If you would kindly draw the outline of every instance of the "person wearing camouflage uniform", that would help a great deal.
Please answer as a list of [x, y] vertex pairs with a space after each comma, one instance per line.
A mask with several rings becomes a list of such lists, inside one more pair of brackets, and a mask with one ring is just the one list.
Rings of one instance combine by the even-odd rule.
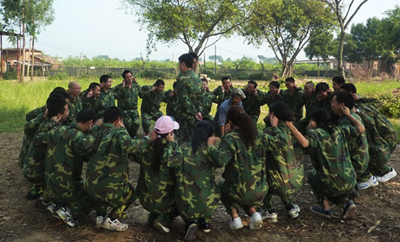
[[305, 82], [303, 94], [304, 92], [304, 105], [306, 110], [306, 114], [305, 118], [301, 119], [296, 125], [296, 128], [303, 134], [305, 134], [307, 126], [308, 126], [310, 120], [310, 116], [313, 111], [319, 107], [319, 104], [317, 94], [314, 87], [314, 83], [311, 81]]
[[169, 90], [164, 93], [164, 99], [165, 99], [167, 103], [166, 110], [166, 115], [173, 117], [175, 120], [176, 118], [176, 116], [178, 104], [177, 98], [178, 96], [176, 93], [176, 87], [177, 83], [176, 80], [173, 84], [173, 90]]
[[113, 79], [108, 75], [102, 75], [100, 78], [100, 83], [101, 87], [100, 94], [97, 99], [90, 97], [85, 97], [83, 101], [83, 107], [86, 108], [90, 108], [96, 111], [97, 114], [99, 118], [102, 118], [104, 114], [105, 109], [108, 107], [115, 106], [115, 98], [113, 89], [111, 88]]
[[150, 121], [153, 120], [155, 121], [164, 114], [160, 111], [161, 103], [167, 101], [165, 97], [164, 90], [165, 84], [162, 79], [158, 79], [153, 86], [142, 86], [142, 91], [140, 95], [142, 99], [141, 110], [141, 115], [143, 131], [145, 135], [149, 134], [151, 124]]
[[76, 117], [83, 107], [82, 106], [82, 102], [80, 96], [81, 90], [81, 86], [76, 82], [70, 82], [68, 86], [68, 91], [66, 92], [70, 95], [69, 104], [68, 102], [70, 112], [69, 115], [69, 117], [67, 119], [67, 123], [70, 123], [76, 120]]
[[287, 122], [288, 127], [301, 145], [308, 150], [314, 169], [308, 173], [308, 181], [321, 206], [312, 207], [311, 211], [321, 216], [331, 218], [333, 214], [328, 201], [338, 204], [344, 204], [343, 209], [342, 218], [352, 218], [355, 214], [356, 206], [351, 199], [358, 194], [355, 190], [356, 182], [356, 174], [351, 163], [348, 140], [365, 131], [363, 125], [352, 116], [349, 109], [344, 106], [343, 109], [344, 115], [351, 120], [352, 125], [332, 128], [328, 110], [320, 108], [312, 113], [308, 131], [304, 137], [291, 122]]
[[141, 89], [139, 85], [136, 81], [131, 71], [125, 70], [122, 74], [123, 79], [123, 83], [120, 84], [115, 87], [114, 90], [115, 99], [117, 99], [117, 106], [124, 111], [124, 125], [128, 132], [131, 137], [135, 137], [140, 126], [140, 119], [138, 109], [138, 97], [141, 93]]
[[[78, 216], [85, 211], [89, 211], [91, 203], [89, 197], [83, 189], [82, 170], [83, 162], [87, 160], [88, 156], [92, 151], [95, 145], [96, 139], [98, 136], [99, 126], [95, 125], [92, 129], [90, 127], [97, 121], [97, 116], [94, 110], [88, 109], [83, 109], [77, 116], [76, 121], [72, 122], [69, 126], [62, 126], [43, 133], [39, 134], [38, 142], [47, 146], [45, 162], [45, 170], [46, 188], [43, 195], [43, 201], [52, 201], [47, 210], [54, 212], [68, 224], [73, 227]], [[53, 128], [54, 124], [49, 123], [45, 125]], [[66, 216], [60, 215], [68, 211]], [[95, 124], [101, 124], [100, 121]]]
[[228, 76], [224, 76], [221, 80], [222, 84], [223, 85], [219, 86], [215, 89], [214, 89], [212, 93], [213, 93], [214, 97], [212, 101], [217, 104], [217, 108], [226, 100], [230, 98], [231, 97], [232, 87], [231, 78]]
[[269, 84], [269, 91], [265, 93], [264, 94], [262, 98], [262, 103], [266, 103], [268, 106], [269, 107], [276, 101], [281, 101], [282, 99], [282, 94], [280, 91], [280, 86], [279, 82], [275, 81], [271, 81]]
[[[123, 126], [123, 111], [117, 107], [110, 107], [105, 110], [104, 117], [104, 122], [101, 127], [98, 141], [93, 154], [88, 163], [84, 188], [91, 198], [96, 204], [97, 215], [96, 220], [96, 226], [105, 228], [111, 230], [124, 231], [128, 229], [128, 224], [121, 223], [120, 220], [126, 216], [125, 211], [136, 199], [136, 195], [134, 187], [128, 182], [129, 174], [129, 165], [128, 154], [139, 152], [144, 152], [147, 148], [150, 141], [146, 138], [143, 140], [132, 139]], [[107, 215], [107, 207], [111, 207], [111, 212]]]
[[[260, 132], [257, 133], [256, 127], [250, 118], [244, 111], [243, 107], [235, 106], [228, 111], [226, 122], [227, 124], [226, 133], [222, 138], [219, 148], [213, 145], [215, 137], [209, 138], [207, 151], [214, 165], [218, 167], [226, 167], [222, 176], [224, 179], [218, 184], [218, 188], [221, 193], [221, 199], [232, 219], [230, 223], [231, 229], [239, 229], [243, 227], [241, 220], [237, 213], [238, 209], [236, 204], [243, 208], [251, 216], [250, 229], [258, 229], [262, 227], [262, 219], [259, 213], [258, 214], [253, 206], [262, 205], [263, 200], [266, 195], [268, 190], [268, 186], [266, 178], [266, 162], [265, 164], [266, 151], [286, 149], [288, 144], [284, 145], [282, 132], [278, 128], [274, 127], [274, 136], [264, 135]], [[275, 118], [272, 123], [273, 126], [277, 126], [277, 119]]]
[[256, 125], [257, 125], [259, 117], [261, 113], [261, 109], [260, 109], [263, 104], [264, 106], [266, 102], [262, 101], [265, 94], [261, 91], [257, 89], [257, 82], [250, 80], [247, 85], [246, 88], [242, 89], [246, 97], [246, 98], [242, 100], [242, 105], [245, 111], [250, 117], [254, 123]]
[[[376, 179], [367, 169], [368, 165], [370, 157], [369, 158], [367, 136], [365, 132], [355, 137], [351, 137], [348, 141], [351, 160], [353, 166], [357, 176], [357, 187], [360, 189], [366, 189], [370, 187], [379, 185]], [[342, 106], [346, 106], [351, 110], [350, 113], [353, 117], [361, 123], [364, 124], [361, 118], [355, 113], [352, 110], [354, 106], [354, 99], [349, 92], [337, 92], [334, 97], [332, 101], [332, 109], [335, 115], [339, 116], [337, 123], [337, 127], [344, 127], [352, 125], [351, 121], [344, 115], [342, 110]]]
[[295, 86], [295, 80], [293, 77], [289, 77], [285, 79], [285, 84], [287, 88], [287, 90], [282, 91], [282, 101], [286, 103], [291, 111], [292, 111], [295, 117], [294, 123], [296, 124], [298, 122], [302, 119], [303, 115], [304, 98], [303, 93], [301, 89]]
[[25, 124], [25, 134], [33, 134], [33, 138], [27, 153], [25, 161], [23, 165], [23, 176], [34, 185], [28, 192], [27, 199], [36, 199], [42, 194], [46, 186], [45, 179], [45, 162], [46, 146], [44, 145], [37, 144], [38, 134], [42, 132], [47, 132], [49, 127], [45, 124], [54, 123], [56, 119], [58, 123], [65, 121], [69, 115], [68, 104], [64, 96], [57, 93], [50, 96], [46, 102], [48, 111], [47, 116], [39, 114], [38, 117]]
[[177, 82], [178, 107], [177, 108], [176, 119], [180, 125], [180, 129], [178, 133], [178, 140], [179, 144], [190, 141], [197, 122], [202, 119], [202, 83], [198, 77], [192, 72], [191, 68], [193, 64], [193, 59], [191, 55], [187, 54], [184, 54], [179, 57], [179, 62], [180, 74], [178, 75]]
[[183, 154], [183, 160], [176, 165], [175, 170], [175, 193], [176, 207], [179, 214], [186, 223], [186, 232], [190, 229], [193, 223], [197, 223], [202, 229], [206, 233], [210, 232], [210, 226], [211, 216], [215, 210], [218, 204], [220, 195], [217, 191], [215, 181], [215, 171], [216, 167], [213, 163], [207, 152], [207, 139], [213, 135], [213, 127], [211, 123], [206, 121], [202, 121], [197, 124], [192, 141], [184, 144], [180, 146]]
[[360, 100], [359, 95], [358, 97], [356, 87], [352, 84], [348, 83], [341, 86], [341, 90], [347, 91], [353, 96], [356, 101], [357, 114], [359, 115], [364, 122], [366, 128], [366, 132], [368, 144], [368, 150], [370, 157], [367, 170], [374, 175], [379, 182], [386, 182], [396, 176], [397, 174], [395, 170], [387, 165], [389, 159], [396, 146], [397, 134], [389, 120], [378, 110], [372, 105], [365, 104], [365, 99]]
[[[293, 202], [291, 197], [296, 195], [299, 192], [303, 185], [304, 173], [304, 168], [299, 154], [296, 154], [293, 145], [294, 141], [286, 124], [285, 121], [293, 121], [293, 116], [285, 103], [278, 101], [271, 105], [269, 115], [273, 115], [278, 118], [279, 122], [275, 129], [277, 128], [281, 131], [284, 144], [287, 144], [287, 149], [267, 152], [266, 159], [267, 183], [268, 181], [269, 191], [264, 200], [264, 210], [263, 217], [273, 222], [277, 222], [277, 215], [274, 208], [275, 206], [271, 195], [275, 195], [279, 196], [285, 207], [288, 213], [293, 218], [299, 217], [300, 207]], [[266, 127], [263, 133], [270, 136], [274, 135], [274, 127]]]
[[203, 114], [202, 112], [203, 120], [205, 120], [211, 122], [213, 121], [213, 117], [210, 114], [212, 107], [213, 101], [212, 101], [214, 97], [213, 93], [209, 91], [208, 82], [209, 81], [205, 78], [201, 78], [203, 86]]
[[173, 218], [177, 216], [177, 212], [175, 207], [174, 190], [174, 167], [182, 158], [181, 150], [178, 145], [174, 140], [173, 131], [179, 129], [179, 124], [173, 120], [170, 116], [161, 116], [156, 122], [154, 129], [157, 139], [147, 148], [146, 152], [139, 154], [134, 154], [134, 160], [140, 164], [140, 172], [137, 187], [137, 193], [140, 202], [145, 209], [150, 212], [148, 220], [149, 226], [154, 227], [162, 232], [168, 233]]

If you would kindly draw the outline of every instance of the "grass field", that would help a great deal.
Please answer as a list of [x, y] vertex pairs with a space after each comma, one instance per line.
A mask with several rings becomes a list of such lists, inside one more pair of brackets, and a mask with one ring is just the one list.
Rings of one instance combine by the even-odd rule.
[[[18, 81], [2, 81], [0, 89], [0, 133], [13, 132], [19, 132], [23, 130], [23, 126], [25, 122], [25, 114], [33, 109], [44, 105], [49, 94], [55, 87], [59, 86], [67, 89], [68, 83], [74, 80], [58, 81], [51, 81], [44, 79], [38, 79], [32, 82], [19, 83]], [[388, 81], [378, 82], [365, 82], [355, 83], [358, 89], [358, 93], [364, 96], [371, 96], [392, 95], [392, 90], [400, 87], [399, 81]], [[91, 82], [98, 82], [98, 79], [79, 79], [78, 81], [82, 87], [82, 91], [86, 89]], [[264, 125], [262, 120], [268, 113], [268, 108], [266, 105], [262, 107], [262, 112], [258, 124], [260, 128]], [[139, 85], [149, 85], [153, 84], [155, 80], [137, 79]], [[269, 82], [263, 81], [258, 82], [260, 89], [267, 90]], [[236, 87], [243, 87], [248, 83], [245, 81], [234, 81], [233, 84]], [[211, 90], [220, 85], [220, 81], [213, 81], [208, 84]], [[172, 85], [175, 80], [166, 80], [166, 90], [171, 89]], [[392, 121], [400, 135], [400, 125], [399, 120], [392, 120]], [[119, 84], [122, 80], [118, 79], [113, 81], [113, 86]], [[216, 113], [216, 105], [213, 104], [212, 115]], [[300, 80], [297, 84], [302, 87], [305, 80]], [[165, 104], [162, 104], [162, 110], [165, 114]], [[139, 106], [142, 100], [139, 97]], [[280, 88], [285, 89], [284, 84]]]

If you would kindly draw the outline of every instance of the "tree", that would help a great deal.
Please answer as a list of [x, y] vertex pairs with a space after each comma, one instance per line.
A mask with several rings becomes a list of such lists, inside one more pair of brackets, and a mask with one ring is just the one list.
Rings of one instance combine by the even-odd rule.
[[253, 0], [239, 0], [235, 1], [229, 0], [197, 0], [193, 1], [187, 0], [171, 0], [167, 1], [147, 0], [124, 0], [127, 6], [133, 8], [137, 15], [139, 23], [146, 28], [149, 33], [147, 43], [148, 52], [155, 48], [155, 41], [167, 43], [173, 43], [179, 40], [187, 46], [190, 52], [194, 52], [200, 56], [206, 48], [210, 47], [223, 37], [229, 37], [238, 26], [248, 19], [252, 12], [251, 8]]
[[241, 34], [246, 37], [249, 42], [256, 45], [260, 45], [266, 40], [274, 53], [276, 58], [282, 66], [282, 77], [287, 77], [293, 75], [293, 64], [297, 56], [310, 39], [319, 29], [328, 28], [332, 25], [330, 10], [320, 0], [259, 0], [256, 5], [254, 13], [250, 19], [241, 28]]
[[[356, 0], [350, 0], [348, 6], [345, 0], [322, 0], [327, 3], [330, 8], [332, 9], [336, 16], [336, 18], [340, 28], [340, 35], [338, 49], [338, 71], [340, 75], [345, 76], [344, 68], [343, 63], [343, 48], [344, 44], [345, 32], [349, 25], [352, 20], [359, 10], [368, 0], [362, 0], [355, 9], [353, 13], [350, 12]], [[347, 11], [346, 9], [347, 6]]]
[[315, 57], [317, 58], [317, 63], [318, 77], [319, 79], [320, 71], [320, 59], [323, 59], [325, 62], [333, 52], [334, 47], [333, 34], [329, 32], [325, 31], [319, 33], [314, 35], [310, 40], [308, 44], [304, 49], [304, 51], [307, 57], [311, 60]]

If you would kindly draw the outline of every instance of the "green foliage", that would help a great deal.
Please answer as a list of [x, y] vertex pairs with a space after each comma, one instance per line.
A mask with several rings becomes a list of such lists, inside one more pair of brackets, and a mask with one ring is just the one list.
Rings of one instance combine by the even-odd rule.
[[394, 98], [392, 94], [391, 96], [382, 96], [378, 99], [381, 101], [381, 106], [379, 110], [386, 116], [388, 117], [395, 118], [400, 118], [400, 96], [395, 97]]
[[13, 69], [13, 70], [9, 72], [3, 73], [3, 80], [17, 80], [18, 77], [17, 74], [16, 70]]
[[314, 58], [319, 58], [325, 60], [326, 60], [333, 54], [335, 46], [334, 45], [333, 38], [333, 34], [329, 32], [325, 31], [316, 34], [312, 36], [311, 36], [310, 40], [308, 44], [304, 49], [304, 51], [306, 55], [310, 60]]
[[[132, 8], [136, 14], [140, 23], [144, 26], [149, 33], [147, 45], [149, 52], [155, 48], [155, 41], [160, 41], [166, 43], [173, 43], [179, 40], [188, 46], [189, 52], [194, 52], [200, 55], [208, 47], [217, 41], [222, 36], [229, 37], [237, 26], [246, 20], [250, 12], [248, 10], [252, 5], [253, 1], [241, 0], [238, 1], [224, 0], [217, 1], [213, 0], [195, 0], [197, 1], [183, 0], [157, 1], [151, 0], [123, 0], [126, 4], [127, 8]], [[210, 43], [207, 42], [210, 38]]]

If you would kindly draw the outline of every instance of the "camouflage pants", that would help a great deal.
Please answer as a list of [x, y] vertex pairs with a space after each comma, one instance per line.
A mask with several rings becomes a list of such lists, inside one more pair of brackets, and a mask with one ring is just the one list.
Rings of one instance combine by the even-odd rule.
[[[352, 198], [350, 199], [357, 197], [357, 193], [353, 186], [348, 186], [351, 188], [344, 190], [343, 189], [343, 193], [339, 195], [337, 194], [330, 194], [329, 192], [329, 188], [326, 184], [322, 182], [322, 177], [317, 172], [315, 169], [308, 171], [308, 175], [307, 180], [310, 185], [312, 190], [317, 198], [319, 204], [322, 204], [323, 201], [328, 200], [335, 204], [340, 205], [342, 205], [342, 202], [343, 198]], [[336, 186], [336, 184], [332, 184], [332, 186]]]
[[160, 111], [157, 112], [153, 114], [149, 114], [144, 112], [141, 113], [142, 117], [141, 115], [142, 122], [143, 132], [148, 133], [150, 131], [151, 121], [152, 120], [156, 121], [159, 117], [163, 116], [163, 113]]
[[128, 132], [131, 137], [135, 137], [140, 126], [140, 122], [139, 115], [138, 111], [136, 109], [134, 110], [124, 110], [124, 117], [123, 121], [124, 125]]
[[43, 159], [42, 162], [37, 162], [33, 159], [29, 157], [26, 161], [26, 164], [24, 164], [23, 169], [23, 174], [26, 179], [30, 182], [34, 184], [35, 189], [34, 190], [43, 192], [46, 186], [45, 174], [44, 165], [40, 163], [44, 163]]
[[175, 211], [172, 212], [164, 214], [152, 213], [151, 211], [149, 214], [148, 220], [148, 224], [150, 227], [154, 227], [154, 224], [158, 222], [162, 222], [169, 228], [174, 218], [178, 216], [177, 212]]
[[256, 205], [260, 205], [258, 204], [251, 205], [249, 204], [244, 204], [239, 201], [235, 201], [230, 194], [229, 189], [227, 189], [226, 182], [225, 180], [222, 180], [218, 183], [217, 188], [221, 195], [221, 201], [225, 207], [229, 216], [232, 212], [232, 207], [239, 211], [239, 207], [243, 209], [246, 213], [249, 213], [249, 210]]
[[189, 142], [192, 140], [192, 136], [195, 129], [196, 125], [198, 122], [196, 118], [194, 117], [188, 117], [186, 118], [181, 118], [177, 120], [180, 126], [177, 137], [178, 139], [178, 144], [180, 145], [184, 143]]
[[32, 137], [28, 136], [24, 134], [23, 141], [20, 153], [19, 155], [18, 164], [21, 168], [23, 168], [26, 158], [27, 152], [28, 154], [29, 147], [32, 141]]
[[94, 194], [90, 194], [91, 199], [95, 202], [95, 208], [99, 217], [99, 215], [103, 216], [107, 215], [107, 207], [111, 207], [112, 211], [109, 213], [109, 217], [113, 219], [119, 219], [126, 218], [125, 210], [136, 200], [136, 196], [134, 187], [129, 183], [123, 188], [110, 192], [110, 189], [105, 189], [97, 188], [98, 193]]
[[387, 145], [383, 145], [378, 149], [369, 148], [370, 159], [367, 170], [375, 176], [382, 176], [386, 174], [391, 171], [391, 167], [388, 166], [387, 163], [389, 161], [391, 153], [390, 150], [391, 150], [389, 146]]

